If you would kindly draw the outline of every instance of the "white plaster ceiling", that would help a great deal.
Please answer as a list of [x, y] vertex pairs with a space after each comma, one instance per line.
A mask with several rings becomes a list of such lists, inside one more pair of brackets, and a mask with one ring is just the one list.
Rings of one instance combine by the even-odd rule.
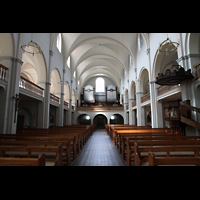
[[133, 65], [135, 66], [136, 61], [135, 59], [137, 51], [137, 41], [138, 33], [62, 33], [65, 57], [65, 62], [67, 62], [68, 57], [71, 56], [71, 69], [72, 75], [75, 70], [77, 79], [80, 80], [81, 86], [91, 77], [100, 75], [105, 76], [109, 78], [113, 81], [119, 86], [123, 80], [124, 71], [128, 72], [129, 68], [129, 56], [131, 56], [133, 61]]

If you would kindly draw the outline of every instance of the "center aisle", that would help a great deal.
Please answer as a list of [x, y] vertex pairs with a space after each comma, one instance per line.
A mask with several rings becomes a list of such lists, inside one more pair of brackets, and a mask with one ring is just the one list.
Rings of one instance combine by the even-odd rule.
[[125, 166], [125, 165], [122, 160], [110, 138], [104, 129], [97, 129], [92, 135], [77, 159], [74, 163], [73, 166]]

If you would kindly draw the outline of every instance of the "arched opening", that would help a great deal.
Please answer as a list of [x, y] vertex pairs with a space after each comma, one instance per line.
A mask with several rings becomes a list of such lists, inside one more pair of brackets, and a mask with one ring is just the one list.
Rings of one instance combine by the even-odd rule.
[[124, 124], [124, 118], [119, 114], [115, 114], [111, 116], [110, 120], [110, 124]]
[[105, 124], [107, 124], [107, 120], [106, 116], [102, 114], [99, 114], [95, 116], [93, 120], [93, 124], [95, 124], [97, 129], [104, 129], [105, 128]]
[[68, 82], [65, 86], [64, 84], [64, 95], [65, 93], [64, 97], [64, 101], [68, 103], [70, 102], [70, 90]]
[[149, 74], [147, 69], [145, 68], [144, 68], [141, 73], [140, 80], [141, 84], [140, 85], [140, 92], [143, 92], [144, 94], [149, 92], [150, 91], [149, 88]]
[[[154, 59], [152, 74], [152, 80], [156, 80], [156, 78], [158, 75], [158, 73], [165, 73], [166, 70], [171, 68], [173, 66], [171, 65], [176, 65], [178, 64], [176, 60], [178, 59], [178, 56], [177, 51], [172, 51], [168, 53], [168, 55], [167, 56], [164, 52], [160, 54], [159, 55], [158, 50], [157, 52]], [[169, 45], [167, 44], [162, 47], [163, 49], [167, 49], [166, 48], [170, 49]]]
[[60, 99], [61, 90], [61, 86], [60, 81], [61, 79], [59, 71], [56, 69], [54, 69], [51, 73], [51, 84], [50, 93], [52, 93], [54, 95], [58, 96]]
[[[195, 97], [196, 101], [196, 107], [200, 108], [200, 100], [199, 96], [200, 92], [200, 85], [198, 85], [196, 89], [195, 95], [196, 93], [196, 99]], [[199, 119], [200, 119], [200, 118], [199, 117]]]
[[[23, 65], [21, 67], [21, 76], [26, 79], [38, 85], [43, 88], [45, 88], [46, 78], [46, 64], [45, 59], [43, 53], [41, 54], [34, 54], [34, 56], [31, 54], [24, 52], [22, 56]], [[31, 52], [33, 47], [27, 47], [24, 49]]]
[[0, 117], [0, 133], [3, 133], [4, 125], [5, 108], [6, 98], [6, 92], [4, 88], [0, 86], [0, 114], [1, 112]]
[[49, 115], [49, 127], [51, 127], [55, 126], [54, 115], [50, 110]]
[[134, 80], [133, 82], [132, 80], [131, 85], [130, 96], [132, 100], [136, 100], [136, 88]]
[[17, 130], [19, 130], [23, 128], [35, 128], [35, 117], [34, 113], [28, 108], [23, 106], [21, 107], [19, 107], [18, 113], [17, 126]]
[[76, 102], [76, 96], [74, 88], [72, 91], [72, 105], [75, 106]]
[[81, 114], [77, 119], [77, 123], [80, 124], [86, 124], [90, 125], [91, 123], [91, 119], [89, 115], [85, 114]]
[[[4, 57], [4, 55], [6, 59], [5, 60], [1, 60], [0, 58], [0, 63], [6, 67], [9, 68], [11, 66], [12, 62], [10, 58], [8, 57], [13, 56], [13, 50], [14, 46], [13, 48], [12, 35], [9, 33], [0, 33], [0, 57]], [[8, 59], [6, 58], [7, 56], [8, 58]]]

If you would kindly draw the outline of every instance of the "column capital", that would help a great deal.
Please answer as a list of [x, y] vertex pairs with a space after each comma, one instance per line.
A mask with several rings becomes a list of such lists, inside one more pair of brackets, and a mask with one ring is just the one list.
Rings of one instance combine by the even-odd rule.
[[49, 50], [50, 57], [51, 56], [55, 55], [53, 54], [55, 53], [51, 50]]

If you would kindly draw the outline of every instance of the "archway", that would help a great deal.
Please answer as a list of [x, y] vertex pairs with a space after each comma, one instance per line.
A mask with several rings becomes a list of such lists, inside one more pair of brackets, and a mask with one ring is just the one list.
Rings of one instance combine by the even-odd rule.
[[[45, 88], [46, 78], [46, 73], [47, 69], [46, 65], [46, 61], [43, 53], [41, 54], [35, 54], [34, 56], [28, 53], [24, 52], [22, 56], [23, 65], [21, 67], [21, 76], [22, 76], [27, 79], [43, 88]], [[33, 47], [26, 47], [25, 50], [29, 51], [33, 51], [32, 50]]]
[[56, 67], [53, 71], [52, 69], [51, 76], [51, 84], [50, 93], [52, 93], [54, 95], [58, 96], [60, 99], [61, 89], [61, 85], [59, 84], [61, 79], [61, 77], [59, 72], [57, 68]]
[[[156, 80], [156, 78], [158, 75], [158, 73], [165, 73], [166, 70], [171, 68], [173, 64], [177, 65], [178, 64], [176, 60], [178, 59], [178, 55], [176, 51], [169, 52], [167, 56], [165, 53], [162, 53], [160, 55], [158, 49], [157, 51], [154, 58], [153, 67], [151, 74], [151, 81]], [[168, 44], [167, 44], [163, 46], [163, 49], [170, 48]]]
[[65, 93], [64, 97], [64, 101], [68, 102], [69, 104], [70, 100], [70, 89], [68, 81], [67, 84], [64, 85], [64, 95]]
[[[196, 95], [195, 99], [196, 97], [196, 107], [200, 108], [200, 100], [199, 96], [200, 92], [200, 85], [198, 85], [196, 89], [195, 95]], [[200, 119], [200, 118], [199, 117], [199, 119]]]
[[149, 86], [149, 73], [147, 69], [146, 68], [142, 68], [144, 69], [141, 69], [139, 79], [141, 83], [140, 86], [140, 92], [143, 92], [144, 94], [149, 92], [150, 91]]
[[5, 110], [6, 95], [6, 92], [4, 88], [0, 86], [0, 98], [1, 96], [0, 101], [0, 114], [1, 112], [0, 117], [0, 133], [3, 133], [4, 125]]
[[17, 124], [17, 130], [24, 128], [34, 128], [35, 126], [35, 117], [33, 112], [28, 108], [23, 106], [24, 107], [19, 107], [18, 115]]
[[124, 118], [119, 114], [115, 114], [111, 116], [110, 120], [110, 124], [124, 124]]
[[89, 115], [85, 114], [81, 114], [77, 119], [77, 123], [80, 124], [89, 124], [90, 126], [91, 123], [91, 119]]
[[99, 114], [95, 116], [93, 120], [93, 124], [95, 124], [97, 129], [104, 129], [105, 128], [105, 124], [107, 124], [107, 120], [106, 116], [102, 114]]
[[13, 34], [7, 33], [0, 33], [0, 58], [1, 56], [0, 61], [0, 63], [8, 68], [12, 65], [12, 62], [11, 57], [14, 57], [14, 41]]

